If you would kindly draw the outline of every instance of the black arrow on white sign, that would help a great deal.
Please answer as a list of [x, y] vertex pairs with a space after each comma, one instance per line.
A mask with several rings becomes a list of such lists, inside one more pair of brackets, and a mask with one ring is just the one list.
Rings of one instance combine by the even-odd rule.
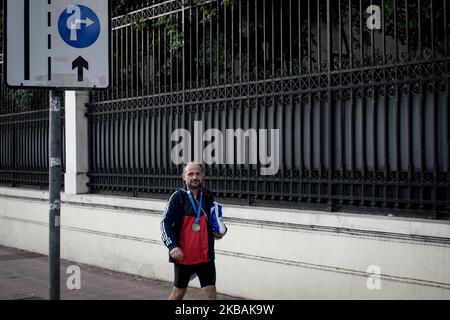
[[83, 81], [83, 69], [89, 70], [89, 63], [82, 57], [80, 56], [72, 62], [72, 70], [76, 68], [78, 68], [78, 80], [79, 82]]

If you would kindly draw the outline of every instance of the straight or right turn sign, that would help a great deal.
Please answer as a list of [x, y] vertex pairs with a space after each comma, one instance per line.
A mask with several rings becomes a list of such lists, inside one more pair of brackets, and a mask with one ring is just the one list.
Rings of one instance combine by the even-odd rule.
[[96, 89], [108, 89], [111, 82], [111, 53], [110, 49], [111, 17], [110, 0], [80, 0], [75, 2], [71, 0], [6, 0], [5, 5], [5, 62], [6, 84], [12, 88], [41, 88], [65, 90]]

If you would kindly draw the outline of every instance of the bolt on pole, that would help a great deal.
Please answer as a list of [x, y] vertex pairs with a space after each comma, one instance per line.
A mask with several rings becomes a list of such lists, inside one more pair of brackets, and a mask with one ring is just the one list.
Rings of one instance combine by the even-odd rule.
[[60, 212], [61, 202], [60, 198], [61, 186], [61, 141], [62, 137], [61, 132], [61, 108], [62, 92], [58, 91], [50, 91], [50, 99], [49, 122], [50, 127], [49, 134], [50, 157], [49, 162], [49, 202], [50, 206], [49, 215], [49, 300], [60, 300]]

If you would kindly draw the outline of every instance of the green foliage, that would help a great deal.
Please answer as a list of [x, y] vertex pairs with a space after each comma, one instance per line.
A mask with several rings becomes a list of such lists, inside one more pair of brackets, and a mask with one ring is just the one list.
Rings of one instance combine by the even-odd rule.
[[[419, 37], [419, 28], [424, 26], [419, 26], [419, 11], [420, 13], [420, 19], [422, 19], [422, 25], [425, 20], [430, 20], [432, 13], [431, 1], [420, 2], [419, 6], [417, 2], [409, 1], [408, 3], [396, 0], [386, 0], [384, 4], [384, 12], [382, 12], [383, 18], [385, 22], [384, 26], [386, 35], [392, 36], [396, 35], [398, 43], [405, 44], [406, 40], [406, 34], [408, 33], [410, 44], [416, 45]], [[435, 19], [441, 16], [443, 12], [435, 12]], [[394, 24], [395, 19], [396, 29]]]
[[[217, 16], [217, 12], [216, 8], [213, 8], [211, 3], [205, 3], [204, 0], [192, 0], [192, 4], [196, 6], [199, 6], [201, 10], [203, 13], [203, 18], [200, 22], [201, 24], [210, 22], [214, 20]], [[221, 0], [220, 4], [224, 6], [234, 5], [234, 0]], [[183, 0], [183, 5], [184, 5], [190, 1]]]
[[126, 14], [128, 11], [127, 5], [127, 1], [125, 0], [113, 0], [112, 3], [112, 15], [114, 16], [112, 17]]
[[17, 111], [19, 112], [23, 112], [31, 110], [31, 107], [35, 102], [37, 94], [36, 93], [32, 91], [22, 90], [7, 90], [5, 97], [7, 101], [9, 101], [15, 106]]
[[181, 30], [180, 24], [173, 15], [169, 15], [158, 18], [151, 27], [161, 27], [166, 30], [169, 37], [169, 49], [171, 54], [175, 54], [180, 49], [184, 46], [184, 36]]
[[234, 4], [234, 0], [222, 0], [221, 3], [223, 5], [232, 5]]
[[141, 20], [133, 22], [133, 27], [140, 31], [144, 30], [147, 26], [147, 22], [143, 20]]
[[[150, 28], [164, 27], [169, 37], [169, 46], [171, 54], [176, 54], [184, 45], [184, 35], [181, 29], [181, 22], [177, 20], [175, 16], [171, 15], [159, 17], [154, 23], [150, 20], [141, 20], [133, 22], [133, 27], [141, 31]], [[216, 8], [212, 7], [211, 3], [207, 3], [203, 0], [181, 0], [182, 7], [187, 7], [191, 5], [198, 6], [203, 13], [203, 17], [200, 23], [202, 24], [212, 22], [218, 15]], [[234, 0], [221, 0], [220, 5], [234, 5]], [[118, 2], [118, 6], [125, 6], [126, 1], [122, 0], [115, 0]], [[119, 7], [118, 11], [121, 11]]]

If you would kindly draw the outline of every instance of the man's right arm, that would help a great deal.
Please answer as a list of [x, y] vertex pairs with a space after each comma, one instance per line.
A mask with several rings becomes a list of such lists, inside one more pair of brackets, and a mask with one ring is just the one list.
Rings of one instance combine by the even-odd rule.
[[175, 233], [174, 222], [175, 224], [176, 217], [180, 210], [181, 200], [178, 192], [174, 192], [170, 198], [167, 204], [161, 220], [160, 226], [161, 230], [161, 237], [163, 242], [170, 251], [179, 246], [176, 240]]

